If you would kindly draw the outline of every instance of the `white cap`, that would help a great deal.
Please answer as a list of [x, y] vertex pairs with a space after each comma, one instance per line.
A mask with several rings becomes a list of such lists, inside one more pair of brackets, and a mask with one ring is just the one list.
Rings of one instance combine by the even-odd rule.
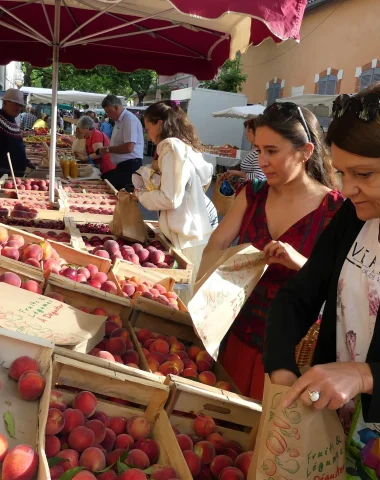
[[3, 101], [8, 101], [19, 104], [24, 106], [25, 105], [24, 100], [24, 96], [23, 92], [18, 89], [17, 89], [12, 88], [7, 90], [3, 98]]

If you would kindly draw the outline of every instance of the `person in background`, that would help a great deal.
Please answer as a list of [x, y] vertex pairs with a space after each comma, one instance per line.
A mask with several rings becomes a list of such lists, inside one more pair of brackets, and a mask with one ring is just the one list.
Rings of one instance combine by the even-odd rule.
[[83, 116], [79, 119], [77, 127], [83, 135], [86, 141], [86, 149], [88, 157], [95, 163], [100, 164], [100, 170], [102, 174], [102, 178], [108, 178], [108, 174], [112, 172], [116, 167], [112, 162], [109, 154], [101, 156], [96, 152], [101, 148], [109, 146], [109, 139], [105, 134], [97, 129], [94, 120], [88, 116]]
[[95, 112], [90, 110], [88, 110], [85, 114], [85, 115], [91, 117], [94, 122], [96, 126], [97, 129], [98, 127], [99, 121], [97, 117]]
[[33, 126], [33, 129], [42, 128], [48, 128], [48, 120], [49, 118], [47, 114], [46, 113], [42, 113], [41, 116], [41, 118], [37, 120], [36, 121]]
[[230, 179], [233, 177], [238, 177], [244, 180], [253, 180], [256, 178], [259, 180], [264, 180], [265, 176], [260, 167], [258, 161], [258, 152], [255, 146], [255, 120], [256, 119], [252, 118], [244, 122], [245, 131], [247, 140], [251, 143], [252, 147], [251, 151], [242, 161], [240, 165], [241, 170], [229, 170], [223, 174], [222, 180], [226, 179]]
[[133, 114], [123, 107], [121, 99], [114, 95], [107, 95], [102, 102], [102, 107], [109, 118], [115, 121], [115, 125], [113, 129], [110, 145], [99, 149], [97, 153], [102, 157], [110, 152], [112, 162], [117, 168], [110, 172], [107, 178], [114, 187], [119, 190], [123, 188], [133, 191], [132, 176], [142, 165], [144, 142], [142, 126], [139, 120]]
[[[213, 230], [206, 205], [206, 197], [204, 190], [209, 184], [212, 177], [213, 167], [203, 159], [201, 144], [193, 126], [189, 121], [186, 114], [175, 101], [160, 101], [148, 107], [144, 114], [145, 126], [150, 140], [157, 145], [158, 167], [161, 177], [160, 190], [147, 191], [143, 189], [134, 192], [142, 205], [149, 210], [159, 211], [159, 226], [162, 232], [176, 248], [180, 249], [193, 264], [193, 277], [191, 287], [194, 284], [203, 252]], [[192, 288], [181, 292], [180, 298], [186, 303], [192, 298]]]
[[10, 171], [7, 153], [11, 154], [10, 155], [14, 171], [16, 176], [23, 176], [27, 167], [34, 169], [33, 164], [27, 159], [23, 138], [22, 131], [15, 121], [15, 119], [20, 113], [24, 105], [24, 100], [23, 93], [18, 89], [8, 89], [3, 98], [3, 105], [0, 111], [0, 176], [6, 173], [10, 175]]
[[[318, 410], [324, 409], [337, 410], [347, 438], [346, 449], [346, 479], [379, 479], [380, 413], [380, 300], [380, 114], [380, 81], [355, 95], [340, 95], [333, 104], [333, 120], [329, 127], [326, 140], [331, 149], [333, 164], [342, 180], [342, 193], [348, 198], [318, 241], [307, 263], [297, 276], [279, 292], [269, 314], [263, 359], [266, 372], [270, 374], [273, 383], [292, 387], [284, 399], [284, 409], [296, 400]], [[294, 349], [312, 324], [324, 302], [325, 306], [313, 360], [313, 367], [301, 376], [294, 359]]]
[[28, 105], [26, 106], [26, 110], [25, 112], [21, 114], [20, 125], [21, 130], [31, 130], [33, 127], [35, 122], [38, 120], [32, 109], [32, 105]]
[[76, 125], [75, 138], [75, 139], [72, 144], [72, 152], [77, 160], [81, 161], [85, 161], [88, 160], [88, 156], [86, 146], [86, 140], [84, 134], [81, 129], [77, 126]]
[[106, 114], [105, 116], [104, 114], [102, 123], [100, 127], [100, 131], [104, 133], [108, 138], [111, 138], [112, 136], [113, 127], [112, 126], [109, 122], [109, 119]]
[[[290, 103], [273, 103], [257, 118], [255, 143], [259, 154], [259, 164], [267, 180], [263, 182], [249, 182], [242, 188], [233, 205], [211, 237], [203, 254], [221, 252], [228, 248], [239, 236], [239, 244], [249, 243], [265, 254], [269, 266], [239, 313], [226, 338], [226, 343], [221, 355], [221, 362], [243, 395], [262, 401], [264, 381], [264, 371], [262, 356], [266, 322], [271, 304], [281, 286], [285, 285], [302, 267], [309, 257], [317, 239], [342, 204], [344, 199], [334, 188], [334, 176], [328, 152], [323, 140], [317, 119], [310, 111]], [[287, 320], [284, 316], [283, 321], [286, 326]]]
[[72, 124], [72, 135], [75, 136], [76, 131], [76, 127], [77, 123], [81, 116], [81, 112], [77, 109], [74, 109], [73, 114], [73, 118], [74, 122]]

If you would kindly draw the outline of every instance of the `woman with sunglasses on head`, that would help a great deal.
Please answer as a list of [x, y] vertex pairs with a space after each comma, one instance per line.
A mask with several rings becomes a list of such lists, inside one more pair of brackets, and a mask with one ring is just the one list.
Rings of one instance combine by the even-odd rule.
[[325, 147], [318, 121], [311, 112], [292, 103], [275, 103], [256, 119], [255, 145], [259, 153], [259, 165], [268, 180], [257, 187], [257, 182], [248, 182], [238, 195], [232, 207], [212, 236], [204, 254], [221, 251], [229, 247], [238, 236], [240, 244], [248, 243], [265, 252], [269, 266], [237, 317], [226, 340], [226, 345], [221, 357], [221, 362], [242, 393], [257, 400], [263, 399], [264, 369], [262, 362], [262, 353], [266, 322], [271, 303], [278, 290], [282, 286], [300, 270], [310, 255], [316, 240], [342, 204], [343, 198], [334, 188], [334, 177], [328, 153]]
[[[380, 81], [355, 96], [342, 95], [336, 99], [333, 109], [333, 120], [328, 130], [327, 141], [331, 147], [333, 164], [342, 179], [342, 192], [348, 199], [320, 238], [309, 260], [300, 273], [279, 292], [272, 306], [268, 321], [264, 360], [265, 368], [274, 383], [292, 386], [285, 400], [287, 406], [299, 397], [304, 404], [319, 409], [327, 408], [338, 411], [345, 431], [348, 436], [346, 459], [347, 479], [375, 479], [380, 478], [380, 310]], [[316, 318], [323, 302], [326, 302], [313, 362], [315, 366], [301, 377], [294, 360], [294, 348]]]

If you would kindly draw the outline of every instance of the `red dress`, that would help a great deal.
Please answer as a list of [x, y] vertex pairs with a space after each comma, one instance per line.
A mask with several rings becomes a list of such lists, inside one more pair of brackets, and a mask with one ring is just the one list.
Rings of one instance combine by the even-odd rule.
[[[97, 129], [94, 129], [92, 135], [86, 139], [86, 146], [87, 154], [90, 155], [94, 153], [93, 145], [99, 143], [106, 147], [110, 145], [109, 139], [104, 133]], [[94, 159], [95, 163], [100, 163], [100, 173], [104, 174], [111, 170], [115, 169], [116, 167], [111, 160], [110, 154], [109, 153], [105, 155], [100, 159]]]
[[[242, 394], [261, 401], [263, 392], [264, 376], [262, 357], [266, 321], [271, 303], [280, 288], [285, 285], [288, 280], [295, 276], [297, 272], [278, 264], [274, 264], [269, 266], [243, 307], [230, 330], [225, 348], [221, 356], [221, 362]], [[342, 204], [344, 199], [338, 191], [332, 191], [326, 195], [318, 208], [301, 219], [288, 229], [278, 240], [287, 243], [304, 256], [309, 257], [316, 241]], [[254, 193], [254, 182], [248, 182], [246, 186], [247, 208], [243, 218], [240, 233], [239, 244], [248, 243], [261, 250], [273, 240], [268, 229], [265, 209], [269, 188], [267, 184], [258, 193]]]

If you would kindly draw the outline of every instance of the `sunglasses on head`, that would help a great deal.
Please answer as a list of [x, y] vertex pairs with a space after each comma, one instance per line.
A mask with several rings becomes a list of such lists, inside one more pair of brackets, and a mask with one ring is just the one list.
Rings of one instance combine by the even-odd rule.
[[369, 122], [375, 119], [376, 116], [380, 110], [380, 98], [376, 94], [372, 93], [361, 97], [354, 95], [342, 94], [337, 97], [333, 104], [332, 113], [334, 119], [340, 119], [346, 112], [350, 111], [354, 113], [357, 118], [365, 122]]
[[263, 114], [267, 116], [271, 116], [272, 114], [276, 114], [281, 113], [284, 117], [289, 118], [296, 116], [302, 125], [307, 135], [309, 143], [312, 143], [311, 134], [301, 109], [299, 106], [292, 102], [286, 102], [282, 103], [278, 102], [274, 102], [273, 104], [268, 107], [264, 110]]

